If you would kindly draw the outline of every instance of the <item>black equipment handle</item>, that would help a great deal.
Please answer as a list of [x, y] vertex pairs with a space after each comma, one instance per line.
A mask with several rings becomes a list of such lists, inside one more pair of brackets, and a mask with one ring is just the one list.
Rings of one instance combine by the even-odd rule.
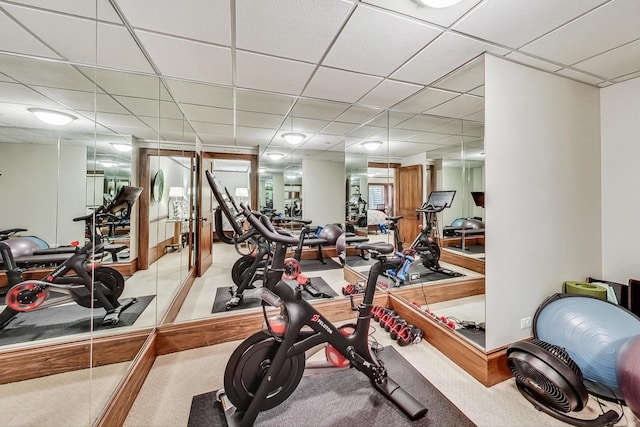
[[19, 228], [14, 228], [10, 229], [0, 230], [0, 240], [5, 240], [9, 238], [12, 235], [19, 232], [27, 231], [27, 229]]
[[256, 211], [252, 211], [242, 203], [239, 204], [245, 216], [253, 228], [264, 237], [268, 240], [286, 245], [297, 245], [299, 241], [296, 237], [281, 234], [277, 232], [269, 220], [267, 216]]

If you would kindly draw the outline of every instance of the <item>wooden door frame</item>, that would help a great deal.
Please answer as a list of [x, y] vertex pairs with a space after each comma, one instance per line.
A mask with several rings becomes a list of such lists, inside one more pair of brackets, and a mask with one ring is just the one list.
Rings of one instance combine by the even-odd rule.
[[[206, 159], [220, 160], [224, 159], [229, 160], [246, 160], [250, 161], [251, 169], [250, 173], [251, 173], [250, 183], [251, 187], [255, 191], [252, 191], [250, 204], [253, 209], [259, 209], [258, 202], [258, 188], [259, 183], [258, 174], [258, 156], [254, 154], [238, 154], [228, 153], [206, 152], [202, 152], [203, 160]], [[208, 189], [208, 183], [201, 183], [203, 187], [205, 184]]]
[[[139, 197], [138, 218], [138, 259], [137, 266], [138, 270], [145, 270], [149, 268], [149, 229], [150, 207], [150, 188], [151, 184], [150, 159], [152, 156], [165, 157], [177, 156], [182, 157], [191, 157], [193, 166], [195, 158], [195, 151], [190, 151], [147, 148], [140, 148], [139, 153], [138, 168], [138, 185], [144, 189]], [[189, 204], [191, 209], [192, 203]]]

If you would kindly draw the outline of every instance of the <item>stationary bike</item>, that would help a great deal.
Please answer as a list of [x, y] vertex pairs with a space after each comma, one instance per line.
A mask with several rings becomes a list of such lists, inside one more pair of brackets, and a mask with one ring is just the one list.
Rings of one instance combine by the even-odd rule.
[[[284, 402], [297, 388], [305, 369], [305, 352], [326, 343], [349, 364], [369, 377], [373, 386], [401, 409], [412, 420], [422, 418], [428, 410], [387, 375], [387, 371], [369, 347], [368, 339], [372, 305], [376, 287], [377, 276], [383, 269], [397, 267], [398, 262], [395, 258], [387, 259], [386, 255], [393, 252], [393, 245], [381, 242], [361, 244], [359, 248], [368, 250], [378, 262], [371, 268], [362, 304], [351, 309], [358, 312], [357, 322], [352, 333], [341, 331], [301, 297], [301, 286], [291, 287], [282, 277], [285, 270], [285, 257], [287, 245], [297, 245], [297, 237], [277, 232], [265, 215], [241, 205], [243, 213], [252, 227], [269, 241], [274, 242], [275, 248], [271, 264], [265, 273], [265, 285], [259, 294], [264, 303], [280, 309], [278, 316], [268, 318], [264, 305], [265, 330], [248, 337], [232, 354], [225, 370], [223, 391], [218, 392], [225, 407], [225, 415], [230, 426], [251, 426], [260, 412], [270, 409]], [[232, 218], [211, 175], [207, 171], [206, 175], [215, 196], [228, 218]], [[344, 241], [339, 238], [337, 248], [344, 250]], [[244, 235], [236, 238], [242, 241]]]
[[[6, 295], [5, 301], [6, 307], [0, 314], [0, 329], [4, 328], [15, 316], [22, 312], [27, 312], [72, 302], [88, 308], [104, 308], [106, 313], [102, 321], [102, 325], [114, 325], [119, 322], [120, 314], [137, 301], [136, 297], [120, 301], [118, 300], [124, 289], [124, 278], [116, 269], [102, 266], [92, 260], [92, 255], [101, 251], [103, 244], [96, 236], [96, 244], [93, 239], [81, 248], [77, 248], [73, 254], [53, 271], [40, 280], [22, 280], [21, 270], [17, 268], [9, 246], [0, 241], [0, 252], [11, 286]], [[0, 240], [6, 240], [12, 234], [23, 229], [0, 230]], [[65, 296], [50, 296], [49, 291]], [[76, 274], [66, 275], [71, 272]]]

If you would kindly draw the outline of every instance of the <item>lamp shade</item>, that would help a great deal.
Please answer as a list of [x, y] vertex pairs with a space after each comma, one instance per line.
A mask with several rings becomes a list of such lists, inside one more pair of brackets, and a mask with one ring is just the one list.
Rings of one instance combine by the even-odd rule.
[[382, 145], [382, 141], [376, 141], [370, 140], [372, 141], [366, 141], [362, 143], [363, 147], [369, 151], [373, 151], [377, 149]]
[[184, 197], [184, 189], [181, 187], [170, 187], [169, 193], [169, 197]]

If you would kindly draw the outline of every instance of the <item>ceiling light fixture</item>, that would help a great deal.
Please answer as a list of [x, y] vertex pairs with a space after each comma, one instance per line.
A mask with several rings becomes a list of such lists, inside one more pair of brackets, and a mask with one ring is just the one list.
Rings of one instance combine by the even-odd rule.
[[371, 141], [366, 141], [362, 143], [362, 146], [369, 151], [373, 151], [378, 149], [382, 144], [382, 141], [374, 140], [369, 140]]
[[281, 135], [283, 139], [292, 145], [296, 145], [302, 142], [306, 137], [306, 135], [301, 133], [288, 132]]
[[460, 2], [462, 0], [418, 0], [419, 3], [426, 6], [434, 8], [444, 8], [452, 6]]
[[117, 165], [117, 163], [110, 161], [99, 161], [100, 164], [105, 167], [110, 168], [108, 167], [113, 167]]
[[111, 143], [111, 144], [117, 151], [122, 152], [128, 152], [132, 151], [132, 147], [130, 144], [118, 143]]
[[60, 126], [68, 124], [77, 119], [75, 116], [65, 113], [53, 110], [44, 109], [40, 108], [28, 108], [28, 111], [32, 113], [38, 119], [47, 124], [53, 125]]
[[258, 171], [261, 174], [266, 173], [267, 169], [265, 168], [259, 168]]
[[272, 160], [277, 161], [281, 160], [284, 156], [284, 154], [275, 152], [272, 152], [267, 154], [267, 156]]

